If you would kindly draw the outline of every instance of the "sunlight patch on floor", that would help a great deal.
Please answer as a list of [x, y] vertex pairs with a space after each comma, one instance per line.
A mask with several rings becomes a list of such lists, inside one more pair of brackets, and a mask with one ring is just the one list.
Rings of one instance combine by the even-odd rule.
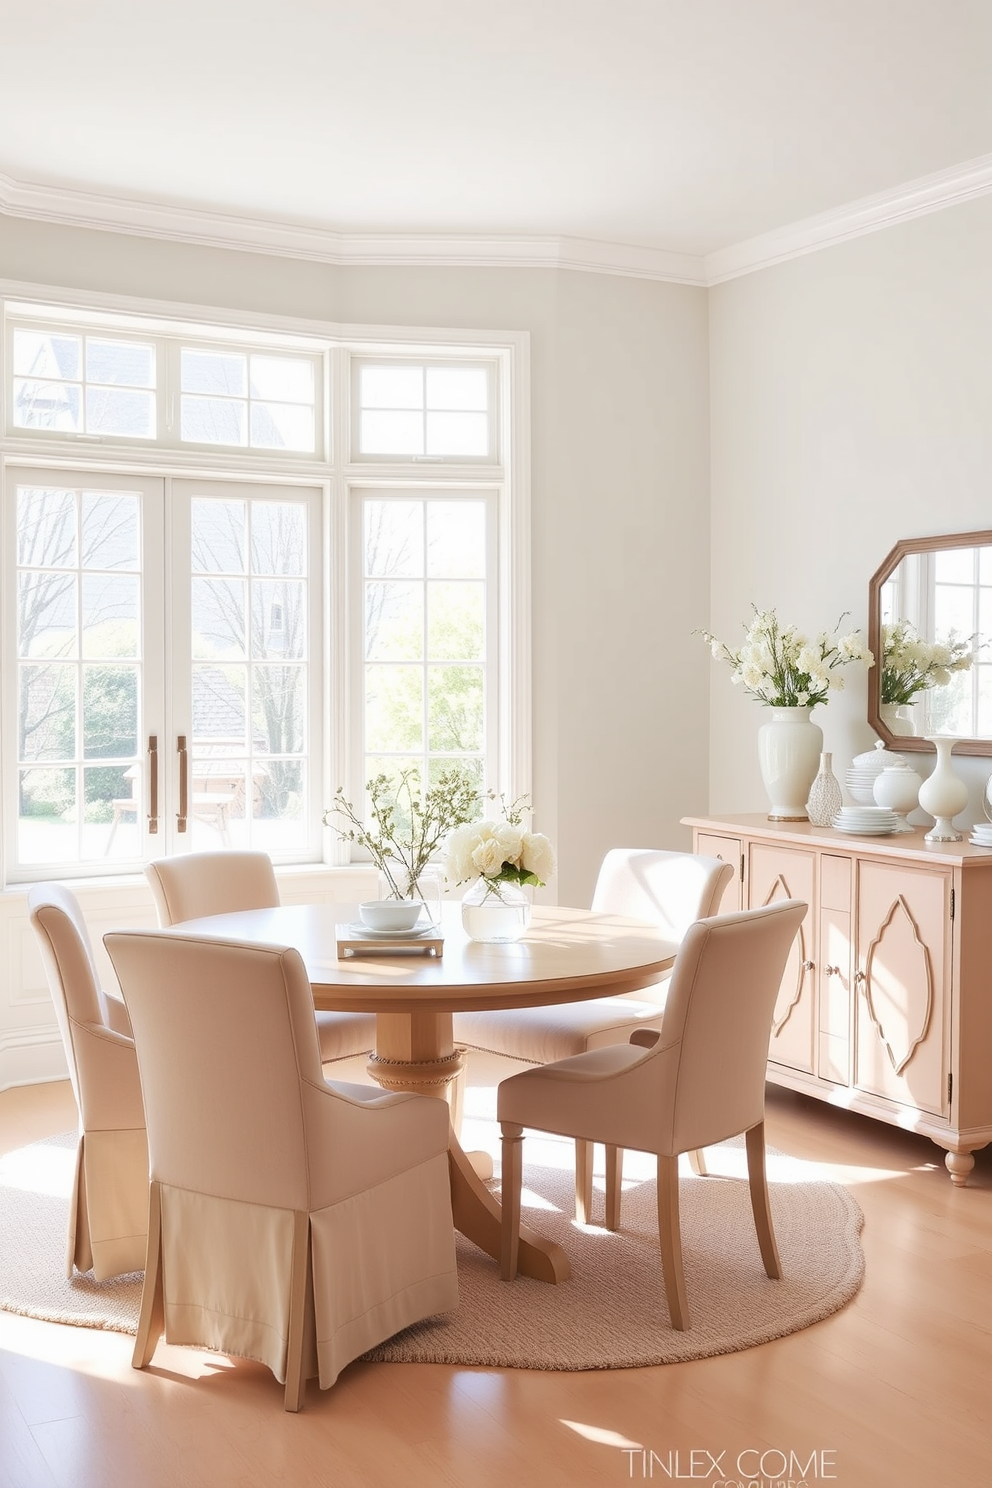
[[0, 1157], [0, 1186], [66, 1199], [71, 1197], [75, 1172], [76, 1152], [74, 1148], [65, 1148], [40, 1144], [27, 1148], [21, 1148]]
[[559, 1418], [561, 1424], [586, 1440], [611, 1447], [641, 1450], [644, 1445], [640, 1442], [636, 1442], [613, 1430], [563, 1418]]

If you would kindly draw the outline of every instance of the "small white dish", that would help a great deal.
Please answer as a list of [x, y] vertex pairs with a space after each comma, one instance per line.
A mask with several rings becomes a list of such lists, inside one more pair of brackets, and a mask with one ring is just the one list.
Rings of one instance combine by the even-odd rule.
[[405, 933], [413, 929], [420, 917], [423, 906], [421, 900], [376, 900], [359, 904], [359, 915], [364, 927], [381, 932], [396, 932]]
[[431, 925], [417, 925], [408, 929], [374, 929], [363, 921], [341, 926], [348, 938], [356, 939], [407, 940], [426, 935], [437, 935], [437, 930]]

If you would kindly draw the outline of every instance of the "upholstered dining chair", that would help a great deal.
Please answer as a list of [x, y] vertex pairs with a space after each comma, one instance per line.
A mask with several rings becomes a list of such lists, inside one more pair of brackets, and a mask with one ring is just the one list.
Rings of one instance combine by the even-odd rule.
[[678, 1155], [744, 1133], [752, 1208], [761, 1258], [770, 1279], [781, 1277], [765, 1174], [764, 1113], [765, 1071], [774, 1006], [789, 951], [808, 905], [788, 899], [761, 908], [701, 920], [689, 928], [678, 951], [660, 1033], [636, 1031], [630, 1044], [605, 1047], [508, 1077], [497, 1088], [497, 1112], [502, 1134], [502, 1275], [511, 1280], [516, 1274], [521, 1195], [522, 1135], [524, 1127], [607, 1144], [607, 1226], [617, 1228], [620, 1216], [619, 1164], [614, 1158], [627, 1147], [657, 1156], [659, 1236], [666, 1294], [673, 1328], [686, 1329], [690, 1323], [682, 1262]]
[[[270, 857], [264, 852], [231, 850], [180, 855], [150, 862], [145, 869], [155, 902], [160, 926], [164, 928], [192, 919], [242, 910], [273, 908], [281, 904], [278, 886]], [[370, 1013], [322, 1011], [315, 1014], [321, 1058], [324, 1063], [371, 1051], [375, 1042], [375, 1015]]]
[[[610, 1044], [626, 1043], [635, 1029], [643, 1027], [660, 1029], [669, 978], [664, 976], [635, 996], [606, 997], [561, 1005], [456, 1013], [453, 1020], [455, 1041], [527, 1062], [547, 1063]], [[695, 920], [717, 914], [721, 898], [733, 872], [731, 865], [712, 857], [667, 850], [616, 848], [607, 853], [600, 868], [591, 908], [596, 914], [638, 918], [654, 922], [676, 943]]]
[[216, 1349], [264, 1362], [285, 1386], [285, 1409], [300, 1410], [308, 1376], [327, 1389], [350, 1360], [415, 1321], [456, 1307], [458, 1296], [447, 1154], [449, 1125], [447, 1103], [422, 1096], [385, 1093], [379, 1087], [323, 1080], [309, 980], [297, 950], [217, 941], [176, 931], [115, 931], [104, 936], [133, 1025], [149, 1136], [150, 1188], [147, 1264], [133, 1365], [147, 1366], [163, 1327], [167, 1341]]
[[[626, 1044], [637, 1029], [660, 1030], [670, 977], [667, 973], [636, 996], [606, 997], [562, 1005], [457, 1013], [453, 1017], [454, 1036], [457, 1042], [528, 1062], [545, 1064], [611, 1044]], [[639, 918], [657, 923], [672, 941], [679, 942], [693, 921], [715, 915], [734, 870], [728, 862], [707, 856], [667, 850], [614, 848], [605, 855], [597, 880], [591, 908], [598, 914]], [[593, 1174], [593, 1144], [576, 1141], [576, 1212], [580, 1222], [586, 1222], [591, 1202]], [[703, 1172], [703, 1158], [694, 1152], [692, 1159], [696, 1171]]]
[[126, 1009], [119, 999], [108, 997], [101, 988], [94, 965], [91, 944], [79, 903], [71, 890], [57, 883], [36, 884], [28, 894], [28, 909], [54, 1003], [79, 1118], [79, 1133], [67, 1243], [66, 1274], [92, 1269], [96, 1281], [144, 1268], [148, 1205], [148, 1159], [144, 1116], [135, 1050]]

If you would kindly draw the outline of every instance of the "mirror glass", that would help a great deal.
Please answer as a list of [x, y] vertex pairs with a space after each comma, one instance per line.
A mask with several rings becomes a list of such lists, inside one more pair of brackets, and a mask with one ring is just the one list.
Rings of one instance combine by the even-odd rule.
[[924, 736], [935, 733], [952, 734], [960, 741], [956, 753], [992, 754], [992, 577], [992, 531], [899, 542], [872, 578], [869, 588], [869, 644], [877, 663], [869, 672], [869, 722], [886, 741], [902, 748], [931, 749]]

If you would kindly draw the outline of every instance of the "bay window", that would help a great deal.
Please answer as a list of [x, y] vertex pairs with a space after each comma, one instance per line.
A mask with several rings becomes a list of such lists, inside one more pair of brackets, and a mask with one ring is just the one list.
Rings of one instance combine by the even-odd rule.
[[343, 851], [321, 820], [338, 784], [358, 803], [371, 776], [413, 771], [425, 784], [456, 767], [481, 789], [527, 789], [526, 548], [522, 466], [510, 415], [523, 346], [455, 347], [335, 335], [174, 321], [148, 314], [8, 301], [5, 307], [2, 796], [5, 881], [137, 872], [148, 858], [195, 848], [261, 847], [279, 863], [316, 863]]

